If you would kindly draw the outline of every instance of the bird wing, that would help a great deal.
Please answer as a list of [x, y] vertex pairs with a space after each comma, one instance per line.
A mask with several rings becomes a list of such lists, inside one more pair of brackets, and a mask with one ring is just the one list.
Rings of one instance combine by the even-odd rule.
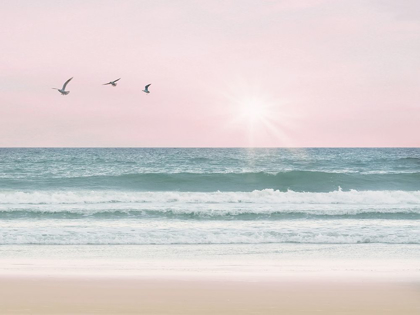
[[114, 83], [120, 80], [121, 78], [118, 79], [113, 81]]
[[145, 86], [145, 90], [148, 90], [148, 87], [152, 84], [149, 84]]
[[62, 90], [64, 91], [67, 85], [73, 78], [73, 77], [69, 79], [64, 83]]
[[103, 84], [104, 85], [108, 85], [112, 83], [110, 81], [109, 83]]

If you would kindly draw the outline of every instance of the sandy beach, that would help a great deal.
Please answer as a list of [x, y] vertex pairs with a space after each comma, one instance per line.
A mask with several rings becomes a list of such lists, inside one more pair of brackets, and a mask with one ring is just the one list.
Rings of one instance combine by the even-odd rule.
[[132, 279], [125, 277], [68, 277], [34, 276], [30, 277], [2, 276], [0, 280], [0, 293], [1, 299], [0, 314], [420, 314], [420, 284], [406, 281], [393, 282], [350, 279], [331, 280], [275, 279], [268, 280], [245, 278], [241, 279], [217, 278], [212, 279], [196, 277], [186, 279], [178, 278], [161, 278], [139, 277]]
[[[378, 245], [354, 246], [318, 246], [286, 244], [281, 246], [277, 245], [260, 245], [254, 256], [238, 254], [248, 247], [206, 246], [206, 255], [200, 250], [201, 246], [41, 246], [4, 246], [0, 248], [0, 314], [416, 314], [420, 314], [420, 280], [418, 250], [416, 246], [383, 247]], [[276, 248], [278, 252], [267, 257], [262, 255], [258, 251], [269, 252]], [[411, 254], [396, 260], [397, 254], [403, 252]], [[313, 252], [310, 259], [299, 256], [309, 253]], [[389, 259], [381, 259], [374, 253], [380, 253]], [[346, 252], [346, 256], [340, 256], [340, 248]]]

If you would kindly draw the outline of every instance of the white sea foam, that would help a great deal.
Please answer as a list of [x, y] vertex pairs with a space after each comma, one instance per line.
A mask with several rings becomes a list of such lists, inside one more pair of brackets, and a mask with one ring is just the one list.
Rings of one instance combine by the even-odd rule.
[[331, 192], [324, 193], [306, 192], [296, 192], [290, 190], [286, 192], [270, 189], [256, 190], [250, 192], [154, 192], [135, 192], [113, 191], [6, 191], [0, 192], [0, 205], [35, 204], [83, 204], [106, 203], [154, 203], [158, 202], [165, 203], [251, 203], [274, 204], [362, 204], [381, 205], [392, 204], [396, 205], [401, 204], [405, 204], [420, 205], [420, 191], [359, 191], [355, 190], [343, 191], [341, 189]]
[[339, 190], [328, 193], [306, 193], [289, 191], [283, 192], [267, 189], [262, 191], [244, 192], [220, 192], [208, 193], [186, 192], [129, 192], [107, 191], [74, 191], [0, 192], [0, 217], [6, 215], [11, 218], [15, 215], [22, 218], [31, 214], [38, 214], [48, 218], [48, 214], [75, 214], [86, 216], [101, 214], [112, 215], [116, 218], [126, 215], [135, 216], [166, 216], [189, 215], [201, 218], [217, 218], [246, 215], [265, 216], [269, 215], [273, 219], [297, 218], [303, 215], [322, 216], [350, 216], [367, 214], [371, 218], [383, 214], [394, 214], [402, 218], [406, 215], [420, 215], [420, 191], [409, 192], [405, 191], [345, 191]]
[[[287, 243], [351, 244], [364, 243], [411, 244], [420, 244], [420, 191], [337, 191], [326, 193], [283, 192], [268, 189], [254, 192], [215, 192], [211, 193], [181, 192], [58, 191], [16, 192], [0, 192], [0, 215], [12, 220], [0, 221], [0, 244], [131, 244], [242, 244]], [[362, 219], [353, 217], [360, 214], [365, 215]], [[391, 219], [382, 215], [394, 215]], [[40, 220], [34, 219], [33, 215], [39, 216]], [[89, 216], [97, 214], [94, 218]]]
[[275, 243], [300, 243], [339, 244], [375, 243], [398, 244], [420, 244], [420, 229], [417, 223], [409, 220], [388, 221], [384, 220], [336, 220], [280, 221], [187, 221], [136, 220], [128, 219], [115, 221], [111, 220], [41, 220], [37, 222], [23, 221], [3, 224], [0, 230], [0, 244], [36, 244], [43, 245], [92, 244], [115, 245], [136, 244], [140, 245], [151, 244], [252, 244]]
[[209, 193], [187, 192], [130, 192], [108, 191], [74, 191], [0, 192], [0, 215], [11, 215], [15, 214], [21, 217], [31, 213], [36, 214], [72, 213], [86, 216], [104, 213], [112, 214], [116, 216], [124, 214], [137, 215], [192, 215], [202, 217], [214, 217], [246, 215], [283, 215], [295, 216], [299, 214], [333, 216], [341, 215], [376, 214], [411, 214], [420, 215], [420, 191], [409, 192], [405, 191], [345, 191], [339, 190], [328, 193], [283, 192], [267, 189], [262, 191], [244, 192], [217, 192]]

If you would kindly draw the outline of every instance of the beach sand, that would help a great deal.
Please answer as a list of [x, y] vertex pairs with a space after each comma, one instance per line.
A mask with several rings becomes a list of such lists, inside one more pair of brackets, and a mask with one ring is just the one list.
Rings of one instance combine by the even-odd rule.
[[136, 277], [131, 279], [126, 277], [48, 276], [4, 276], [0, 276], [0, 314], [408, 314], [420, 314], [420, 284], [408, 281], [384, 281], [361, 279], [330, 279], [279, 278], [237, 278], [222, 277], [212, 278], [196, 276], [187, 278], [177, 277]]

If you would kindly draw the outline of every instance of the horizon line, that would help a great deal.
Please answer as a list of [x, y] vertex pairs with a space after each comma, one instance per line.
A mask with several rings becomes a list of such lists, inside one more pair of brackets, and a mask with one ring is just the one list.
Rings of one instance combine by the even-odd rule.
[[116, 147], [108, 146], [38, 146], [15, 146], [0, 147], [0, 149], [399, 149], [420, 149], [420, 146], [353, 146], [345, 146], [341, 147], [335, 146], [322, 146], [282, 147], [281, 146], [277, 147], [265, 147], [261, 146], [249, 147], [245, 146], [219, 147], [215, 146], [213, 147], [209, 146], [197, 147], [193, 146], [189, 147], [175, 146], [158, 146], [154, 147], [144, 146], [114, 146]]

